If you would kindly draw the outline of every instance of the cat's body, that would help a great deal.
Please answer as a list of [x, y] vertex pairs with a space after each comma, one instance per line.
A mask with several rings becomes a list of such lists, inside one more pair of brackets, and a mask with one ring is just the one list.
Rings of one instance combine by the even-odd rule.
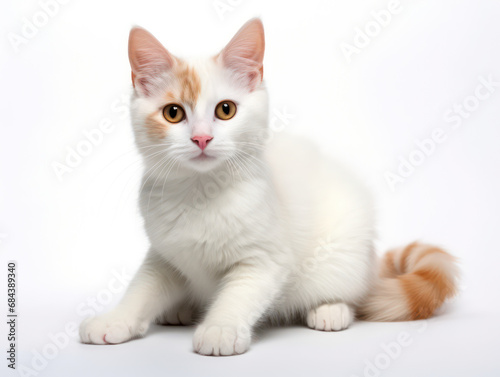
[[[212, 301], [222, 277], [234, 264], [257, 262], [276, 270], [279, 278], [275, 279], [278, 303], [267, 308], [271, 314], [278, 315], [277, 320], [285, 320], [298, 313], [307, 314], [307, 309], [332, 301], [357, 304], [365, 297], [373, 279], [375, 260], [373, 249], [373, 221], [368, 196], [352, 178], [345, 174], [338, 180], [339, 170], [306, 142], [286, 137], [270, 144], [262, 157], [256, 154], [251, 164], [237, 171], [222, 169], [205, 174], [178, 176], [180, 172], [170, 173], [169, 184], [163, 185], [164, 180], [150, 177], [142, 190], [141, 206], [153, 251], [160, 255], [185, 276], [197, 300]], [[172, 190], [171, 185], [183, 189]]]
[[267, 93], [262, 81], [263, 33], [260, 21], [252, 20], [244, 26], [223, 51], [213, 59], [188, 63], [172, 56], [150, 35], [142, 29], [132, 30], [130, 52], [135, 90], [132, 100], [133, 123], [137, 144], [144, 158], [145, 168], [140, 203], [151, 248], [122, 302], [110, 313], [84, 322], [81, 327], [82, 341], [92, 343], [119, 343], [144, 333], [152, 321], [188, 324], [194, 311], [200, 321], [193, 342], [196, 352], [209, 355], [228, 355], [242, 353], [248, 349], [253, 327], [260, 321], [268, 319], [274, 322], [298, 320], [317, 330], [341, 330], [349, 326], [357, 312], [370, 319], [395, 320], [428, 317], [454, 290], [455, 272], [451, 257], [437, 248], [415, 244], [391, 253], [379, 270], [373, 247], [374, 225], [370, 196], [359, 183], [302, 139], [278, 135], [272, 143], [266, 143], [262, 136], [267, 127]]

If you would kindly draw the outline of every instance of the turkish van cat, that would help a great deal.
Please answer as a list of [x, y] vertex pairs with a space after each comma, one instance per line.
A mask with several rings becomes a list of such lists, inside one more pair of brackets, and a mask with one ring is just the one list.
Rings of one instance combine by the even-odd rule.
[[347, 329], [355, 317], [380, 321], [395, 321], [428, 318], [448, 298], [456, 292], [457, 269], [453, 257], [437, 247], [416, 243], [390, 251], [379, 261], [374, 251], [374, 218], [370, 196], [361, 184], [302, 139], [278, 134], [270, 144], [263, 139], [268, 125], [268, 95], [263, 81], [264, 31], [260, 19], [252, 19], [243, 26], [219, 54], [203, 60], [185, 60], [171, 54], [146, 30], [136, 27], [130, 31], [129, 54], [134, 89], [131, 101], [132, 121], [136, 142], [145, 166], [140, 196], [140, 205], [151, 247], [121, 302], [110, 312], [84, 321], [79, 329], [83, 343], [116, 344], [144, 335], [151, 323], [182, 324], [198, 323], [193, 338], [194, 351], [204, 355], [237, 355], [249, 350], [254, 327], [264, 321], [273, 323], [300, 322], [315, 330], [336, 331]]

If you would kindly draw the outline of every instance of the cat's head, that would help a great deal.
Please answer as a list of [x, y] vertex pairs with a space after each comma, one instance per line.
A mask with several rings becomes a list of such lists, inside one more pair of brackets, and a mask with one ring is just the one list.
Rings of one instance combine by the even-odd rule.
[[219, 166], [245, 160], [259, 148], [259, 140], [267, 125], [267, 95], [263, 82], [264, 30], [260, 19], [252, 19], [242, 27], [220, 53], [202, 60], [184, 60], [173, 55], [152, 35], [144, 29], [136, 27], [131, 30], [129, 41], [129, 53], [134, 89], [131, 106], [133, 123], [137, 144], [148, 165], [154, 170], [155, 163], [157, 172], [165, 172], [170, 168], [194, 172], [207, 172]]

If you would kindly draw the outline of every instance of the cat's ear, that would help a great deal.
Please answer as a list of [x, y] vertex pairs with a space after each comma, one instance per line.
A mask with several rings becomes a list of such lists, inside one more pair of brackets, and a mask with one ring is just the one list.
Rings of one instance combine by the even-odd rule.
[[220, 62], [228, 69], [234, 72], [245, 84], [249, 86], [250, 91], [254, 90], [257, 85], [262, 81], [263, 75], [263, 62], [265, 46], [264, 29], [261, 19], [255, 18], [246, 22], [217, 57]]
[[132, 80], [134, 87], [146, 96], [151, 95], [161, 78], [162, 73], [169, 71], [174, 65], [174, 58], [153, 35], [144, 29], [139, 27], [134, 27], [130, 32], [128, 49], [129, 59], [132, 71]]

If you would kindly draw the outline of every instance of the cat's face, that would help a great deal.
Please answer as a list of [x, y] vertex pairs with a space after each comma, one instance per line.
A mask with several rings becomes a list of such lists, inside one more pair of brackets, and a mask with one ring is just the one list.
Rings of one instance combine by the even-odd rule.
[[207, 172], [222, 164], [232, 165], [247, 159], [260, 147], [259, 141], [267, 123], [267, 95], [262, 82], [262, 64], [264, 52], [264, 34], [261, 20], [253, 19], [245, 24], [224, 49], [217, 55], [204, 60], [188, 61], [173, 56], [150, 33], [140, 28], [131, 29], [129, 44], [129, 56], [132, 69], [132, 79], [134, 86], [134, 95], [132, 101], [132, 115], [137, 144], [151, 169], [157, 169], [155, 175], [167, 174], [172, 169], [181, 169], [199, 172]]

